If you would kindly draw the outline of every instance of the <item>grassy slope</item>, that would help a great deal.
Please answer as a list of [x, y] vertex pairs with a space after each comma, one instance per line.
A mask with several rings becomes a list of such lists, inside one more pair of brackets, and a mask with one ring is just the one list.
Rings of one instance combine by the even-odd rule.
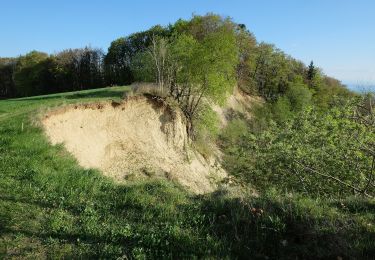
[[[370, 259], [375, 253], [374, 219], [375, 201], [351, 200], [342, 202], [328, 201], [316, 201], [297, 196], [283, 196], [270, 192], [259, 198], [232, 198], [224, 192], [198, 197], [188, 194], [179, 187], [170, 183], [152, 181], [117, 185], [94, 170], [85, 170], [79, 167], [74, 159], [60, 146], [49, 145], [41, 130], [34, 124], [36, 115], [49, 107], [69, 103], [120, 98], [127, 86], [78, 92], [0, 101], [0, 258], [20, 257], [24, 258], [99, 257], [114, 258], [123, 256], [132, 257], [154, 256], [159, 257], [210, 257], [218, 257], [289, 258], [294, 259], [298, 256], [304, 258], [348, 256]], [[253, 209], [263, 209], [262, 213]]]

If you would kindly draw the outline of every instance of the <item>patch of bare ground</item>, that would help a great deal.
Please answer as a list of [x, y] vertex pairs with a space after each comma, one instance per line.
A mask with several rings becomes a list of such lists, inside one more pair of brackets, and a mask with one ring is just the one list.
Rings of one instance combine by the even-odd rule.
[[215, 159], [208, 161], [200, 155], [189, 148], [189, 142], [186, 132], [186, 127], [181, 113], [171, 108], [161, 100], [148, 96], [132, 96], [121, 102], [110, 102], [67, 106], [53, 110], [43, 117], [42, 122], [43, 127], [52, 144], [63, 143], [68, 151], [75, 156], [81, 166], [88, 168], [96, 168], [101, 170], [105, 176], [109, 176], [120, 182], [136, 178], [146, 178], [150, 177], [165, 178], [175, 181], [183, 186], [196, 193], [205, 193], [215, 190], [218, 182], [226, 177], [226, 173]]
[[260, 97], [248, 95], [242, 91], [236, 86], [233, 92], [227, 99], [223, 107], [216, 104], [211, 105], [212, 109], [216, 112], [219, 117], [222, 127], [226, 126], [233, 113], [238, 113], [243, 115], [247, 119], [252, 119], [252, 114], [251, 112], [254, 106], [254, 105], [258, 105], [264, 102]]

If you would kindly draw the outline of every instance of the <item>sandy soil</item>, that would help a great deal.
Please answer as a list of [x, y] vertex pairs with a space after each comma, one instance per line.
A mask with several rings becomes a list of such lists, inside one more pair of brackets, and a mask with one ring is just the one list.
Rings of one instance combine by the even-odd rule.
[[252, 118], [252, 110], [254, 106], [263, 103], [263, 100], [259, 97], [251, 96], [244, 93], [236, 87], [234, 90], [233, 94], [228, 97], [223, 107], [216, 104], [211, 104], [212, 109], [216, 112], [219, 117], [222, 127], [225, 127], [228, 123], [228, 119], [232, 118], [232, 113], [238, 113], [242, 114], [245, 118], [250, 119]]
[[68, 151], [76, 157], [80, 165], [86, 168], [96, 168], [101, 170], [105, 176], [109, 176], [120, 182], [139, 177], [151, 177], [166, 178], [177, 182], [196, 193], [204, 193], [213, 191], [216, 187], [216, 182], [226, 177], [226, 173], [215, 160], [208, 162], [201, 156], [189, 149], [185, 125], [180, 114], [171, 110], [163, 102], [147, 97], [130, 97], [129, 99], [120, 103], [112, 102], [69, 106], [57, 109], [47, 114], [42, 120], [43, 127], [52, 144], [63, 143]]

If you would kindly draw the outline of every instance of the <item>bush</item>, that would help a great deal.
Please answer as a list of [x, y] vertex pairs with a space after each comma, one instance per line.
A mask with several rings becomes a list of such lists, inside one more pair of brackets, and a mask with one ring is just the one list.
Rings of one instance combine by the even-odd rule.
[[291, 84], [286, 92], [285, 96], [287, 97], [290, 103], [290, 107], [292, 111], [296, 112], [301, 111], [305, 108], [311, 104], [312, 94], [306, 85], [305, 85], [301, 83], [297, 83], [295, 84]]
[[283, 123], [289, 119], [291, 119], [293, 115], [291, 102], [290, 99], [284, 96], [282, 97], [280, 97], [277, 101], [272, 107], [273, 118], [276, 122], [281, 123]]
[[349, 102], [345, 105], [337, 107], [323, 113], [311, 108], [307, 108], [298, 114], [292, 119], [282, 125], [276, 124], [270, 121], [267, 128], [259, 132], [247, 132], [237, 138], [223, 138], [223, 147], [225, 154], [225, 165], [227, 170], [242, 180], [260, 189], [274, 186], [281, 190], [298, 191], [317, 197], [322, 196], [339, 198], [348, 196], [348, 194], [359, 194], [367, 196], [375, 196], [372, 179], [372, 164], [373, 156], [370, 152], [374, 144], [375, 136], [374, 125], [369, 125], [352, 117], [357, 103]]
[[219, 128], [220, 122], [217, 114], [206, 104], [199, 113], [194, 123], [195, 127], [195, 136], [193, 144], [196, 149], [206, 158], [208, 158], [212, 156], [216, 147], [216, 141], [219, 134]]
[[298, 194], [284, 193], [279, 193], [271, 189], [257, 198], [245, 196], [241, 198], [231, 197], [224, 193], [218, 193], [206, 199], [203, 204], [203, 212], [207, 216], [206, 223], [211, 226], [212, 233], [224, 241], [223, 246], [230, 248], [231, 256], [236, 258], [267, 259], [334, 259], [339, 258], [370, 259], [374, 253], [375, 243], [373, 239], [375, 232], [374, 228], [368, 224], [370, 219], [365, 217], [366, 221], [363, 221], [363, 217], [374, 212], [374, 201], [368, 200], [361, 200], [361, 205], [367, 205], [361, 208], [356, 208], [356, 217], [346, 209], [352, 205], [352, 200], [336, 201], [307, 198]]

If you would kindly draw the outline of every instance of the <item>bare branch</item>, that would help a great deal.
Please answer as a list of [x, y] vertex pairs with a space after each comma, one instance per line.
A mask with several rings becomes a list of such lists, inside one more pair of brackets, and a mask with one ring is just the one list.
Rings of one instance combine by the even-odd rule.
[[331, 179], [339, 183], [356, 191], [366, 196], [366, 197], [373, 198], [373, 196], [366, 193], [365, 191], [353, 186], [353, 185], [347, 183], [333, 176], [327, 174], [321, 173], [318, 171], [308, 166], [303, 164], [300, 162], [296, 160], [293, 161], [305, 169], [309, 171], [324, 177]]

